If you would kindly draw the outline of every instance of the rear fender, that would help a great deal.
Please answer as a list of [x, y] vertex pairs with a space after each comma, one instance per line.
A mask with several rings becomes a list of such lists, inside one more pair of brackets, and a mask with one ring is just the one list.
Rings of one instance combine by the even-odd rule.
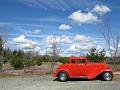
[[109, 69], [107, 69], [100, 71], [100, 72], [93, 75], [94, 76], [90, 76], [87, 78], [92, 79], [96, 77], [99, 76], [103, 73], [106, 72], [111, 72], [111, 73], [113, 72]]

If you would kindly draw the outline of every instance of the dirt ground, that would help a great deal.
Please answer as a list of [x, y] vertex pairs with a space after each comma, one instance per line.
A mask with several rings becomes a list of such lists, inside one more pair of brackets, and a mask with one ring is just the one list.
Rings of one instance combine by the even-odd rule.
[[34, 76], [19, 76], [8, 78], [9, 77], [0, 79], [0, 90], [120, 90], [120, 81], [108, 81], [92, 80], [79, 80], [81, 79], [74, 80], [70, 80], [66, 82], [62, 82], [56, 81], [58, 80], [54, 78], [50, 75], [43, 75], [41, 76], [38, 75]]

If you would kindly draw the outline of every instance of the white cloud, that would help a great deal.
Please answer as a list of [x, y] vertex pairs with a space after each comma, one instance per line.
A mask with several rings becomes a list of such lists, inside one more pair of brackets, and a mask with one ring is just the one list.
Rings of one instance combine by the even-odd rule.
[[81, 24], [87, 24], [99, 21], [97, 16], [90, 12], [86, 13], [82, 13], [81, 10], [77, 10], [79, 11], [74, 12], [69, 16], [67, 17], [72, 20], [73, 20], [73, 21], [78, 23]]
[[59, 26], [59, 29], [62, 30], [68, 30], [72, 28], [70, 25], [66, 24], [63, 24]]
[[49, 36], [47, 36], [45, 41], [48, 43], [60, 43], [60, 37], [55, 36], [51, 35]]
[[71, 41], [69, 37], [64, 35], [60, 36], [56, 36], [50, 35], [51, 36], [47, 36], [45, 41], [48, 43], [61, 43], [68, 44], [72, 43], [72, 39]]
[[97, 13], [100, 14], [105, 14], [111, 11], [110, 8], [104, 5], [95, 5], [95, 6], [92, 11]]
[[[36, 46], [34, 50], [36, 54], [40, 54], [39, 55], [43, 53], [42, 48], [38, 46]], [[45, 53], [44, 52], [44, 54], [45, 54]]]
[[[66, 44], [66, 49], [65, 47], [61, 47], [61, 48], [65, 48], [62, 52], [62, 54], [68, 55], [72, 54], [76, 55], [76, 53], [80, 55], [80, 53], [84, 53], [85, 55], [86, 51], [87, 53], [89, 49], [94, 48], [98, 48], [98, 46], [96, 42], [90, 37], [88, 37], [84, 35], [69, 36], [64, 35], [60, 36], [55, 36], [51, 35], [51, 36], [46, 37], [46, 42], [49, 43], [49, 44], [46, 45], [50, 45], [51, 44], [50, 43], [57, 42], [61, 46], [65, 44]], [[49, 47], [51, 46], [47, 46]]]
[[41, 48], [37, 46], [34, 50], [36, 51], [40, 51], [41, 49]]
[[27, 39], [26, 40], [24, 35], [20, 35], [22, 36], [19, 36], [15, 38], [13, 38], [13, 42], [18, 43], [24, 43], [28, 40]]
[[[93, 38], [83, 35], [68, 36], [66, 35], [57, 36], [51, 35], [44, 37], [43, 36], [43, 40], [42, 44], [39, 44], [34, 41], [27, 38], [23, 35], [20, 36], [13, 39], [14, 43], [17, 43], [20, 48], [25, 50], [26, 49], [30, 49], [31, 51], [34, 46], [34, 50], [40, 54], [44, 55], [46, 51], [45, 47], [46, 49], [46, 47], [51, 47], [51, 43], [55, 42], [59, 44], [57, 45], [61, 48], [62, 52], [62, 53], [59, 54], [64, 56], [67, 55], [67, 56], [74, 55], [85, 55], [88, 51], [89, 49], [94, 48], [99, 48], [98, 45], [99, 47], [98, 43], [93, 40]], [[51, 52], [51, 49], [49, 48], [48, 49], [48, 54], [52, 53]], [[35, 43], [33, 44], [30, 43]]]
[[[80, 5], [84, 5], [81, 3], [85, 3], [85, 0], [76, 0], [78, 1], [74, 0], [55, 0], [57, 1], [53, 0], [16, 0], [26, 5], [31, 7], [45, 9], [45, 10], [50, 9], [60, 10], [65, 11], [66, 10], [70, 10], [74, 7], [80, 8], [82, 6]], [[72, 2], [72, 6], [71, 4]]]
[[23, 49], [32, 49], [36, 47], [30, 43], [21, 43], [23, 44], [19, 44], [18, 46]]
[[88, 37], [84, 35], [76, 35], [74, 38], [74, 40], [79, 42], [82, 41], [90, 41], [90, 37]]
[[[77, 35], [73, 37], [73, 43], [71, 43], [71, 44], [66, 51], [68, 53], [70, 54], [68, 55], [76, 55], [74, 56], [79, 55], [77, 56], [82, 55], [86, 55], [91, 48], [95, 48], [100, 49], [102, 48], [101, 45], [96, 42], [93, 38], [82, 35]], [[76, 41], [77, 41], [77, 42], [76, 43]]]
[[27, 31], [24, 33], [29, 34], [38, 34], [42, 31], [40, 29], [36, 29], [31, 31]]
[[63, 43], [68, 44], [72, 43], [72, 41], [69, 36], [63, 35], [61, 38], [60, 42]]
[[107, 13], [111, 11], [112, 10], [108, 7], [104, 5], [95, 5], [93, 9], [91, 10], [90, 11], [87, 7], [87, 11], [83, 12], [80, 10], [73, 12], [70, 16], [69, 14], [68, 18], [75, 22], [79, 23], [80, 24], [88, 24], [100, 21], [99, 18], [100, 16], [98, 14], [102, 15]]
[[29, 48], [27, 49], [35, 48], [37, 44], [36, 42], [28, 39], [25, 39], [27, 38], [23, 35], [13, 38], [12, 42], [14, 43], [12, 44], [17, 44], [20, 48], [24, 49]]
[[69, 52], [69, 56], [72, 55], [78, 56], [85, 55], [86, 55], [91, 48], [97, 48], [97, 44], [93, 43], [83, 43], [85, 44], [79, 43], [75, 43], [77, 44], [72, 44], [67, 50], [66, 52]]
[[96, 48], [98, 46], [96, 44], [92, 43], [87, 43], [83, 45], [81, 44], [83, 43], [80, 43], [76, 44], [72, 44], [69, 49], [69, 50], [73, 51], [78, 50], [76, 51], [83, 50], [88, 50], [92, 48]]

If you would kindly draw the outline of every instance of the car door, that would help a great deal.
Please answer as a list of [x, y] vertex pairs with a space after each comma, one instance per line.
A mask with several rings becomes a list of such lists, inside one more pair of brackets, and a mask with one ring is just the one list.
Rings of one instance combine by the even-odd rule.
[[76, 71], [78, 76], [86, 76], [87, 72], [87, 71], [86, 68], [87, 70], [86, 65], [86, 60], [82, 59], [79, 60], [78, 58], [77, 62], [78, 62], [76, 67]]
[[77, 70], [77, 60], [76, 59], [72, 59], [69, 65], [70, 65], [69, 68], [70, 76], [75, 77], [78, 75]]

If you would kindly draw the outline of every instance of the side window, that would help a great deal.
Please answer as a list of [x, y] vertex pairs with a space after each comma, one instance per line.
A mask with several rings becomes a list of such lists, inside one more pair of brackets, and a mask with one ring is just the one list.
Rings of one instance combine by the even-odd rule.
[[80, 60], [82, 59], [78, 60], [78, 63], [81, 64], [85, 63], [85, 60]]
[[73, 63], [76, 63], [76, 60], [72, 59], [71, 62], [71, 63], [75, 64]]

